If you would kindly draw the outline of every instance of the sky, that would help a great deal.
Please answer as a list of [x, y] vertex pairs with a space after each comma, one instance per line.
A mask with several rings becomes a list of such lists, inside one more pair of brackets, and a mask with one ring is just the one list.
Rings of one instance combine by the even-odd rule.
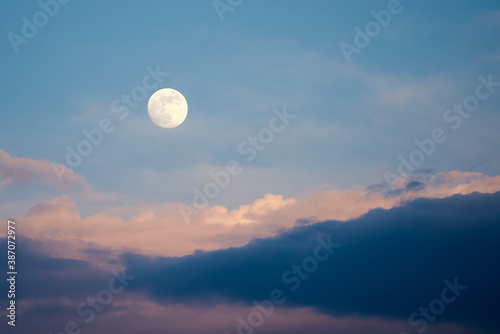
[[[500, 158], [498, 125], [500, 121], [500, 6], [497, 1], [362, 0], [358, 1], [292, 0], [117, 1], [40, 0], [5, 3], [0, 14], [0, 96], [2, 104], [0, 119], [0, 247], [7, 248], [8, 219], [15, 221], [19, 263], [16, 326], [7, 324], [6, 295], [1, 298], [2, 327], [9, 333], [200, 333], [456, 333], [471, 334], [500, 333], [494, 305], [500, 296], [498, 264]], [[156, 125], [148, 114], [148, 100], [158, 89], [173, 88], [184, 95], [189, 108], [185, 122], [169, 130]], [[7, 267], [7, 257], [1, 256], [2, 269]]]

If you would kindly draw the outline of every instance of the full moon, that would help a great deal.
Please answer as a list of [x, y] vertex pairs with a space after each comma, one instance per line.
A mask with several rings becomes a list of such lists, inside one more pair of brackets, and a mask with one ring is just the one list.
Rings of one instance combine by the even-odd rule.
[[148, 102], [148, 113], [152, 121], [157, 125], [163, 128], [174, 128], [183, 123], [187, 116], [188, 110], [188, 105], [186, 99], [181, 93], [174, 89], [166, 88], [157, 91], [152, 95]]

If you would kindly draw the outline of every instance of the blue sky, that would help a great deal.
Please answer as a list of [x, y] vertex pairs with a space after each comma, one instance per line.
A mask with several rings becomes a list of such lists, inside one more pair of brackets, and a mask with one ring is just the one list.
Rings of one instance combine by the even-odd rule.
[[[273, 303], [273, 311], [254, 333], [380, 334], [413, 332], [467, 334], [497, 333], [500, 327], [495, 306], [500, 296], [498, 262], [500, 175], [499, 125], [500, 117], [500, 2], [492, 1], [374, 0], [370, 1], [292, 0], [117, 1], [42, 0], [5, 3], [0, 14], [0, 97], [3, 105], [0, 115], [0, 221], [14, 220], [19, 251], [18, 328], [7, 327], [14, 332], [58, 333], [75, 325], [89, 333], [207, 334], [238, 333], [243, 318], [250, 323], [265, 312], [254, 301]], [[155, 125], [146, 111], [149, 97], [162, 87], [181, 91], [190, 108], [185, 122], [168, 130]], [[89, 152], [77, 162], [70, 160], [67, 150], [81, 152], [85, 144]], [[286, 293], [287, 303], [273, 302], [273, 288]], [[421, 307], [428, 306], [437, 319], [425, 321]], [[29, 31], [33, 21], [46, 19], [37, 32]], [[0, 245], [7, 245], [7, 229], [0, 228]], [[222, 16], [213, 3], [230, 8]], [[0, 306], [0, 318], [6, 319], [7, 309]], [[99, 303], [92, 311], [90, 297]], [[61, 163], [71, 168], [61, 174]]]
[[[103, 191], [137, 195], [148, 201], [187, 201], [192, 195], [191, 188], [207, 183], [207, 171], [220, 169], [230, 160], [239, 157], [235, 147], [249, 135], [255, 134], [268, 123], [272, 109], [285, 107], [298, 116], [245, 170], [215, 202], [233, 207], [273, 192], [293, 196], [326, 184], [342, 189], [383, 182], [383, 170], [397, 170], [399, 154], [406, 156], [415, 148], [413, 140], [427, 138], [434, 127], [441, 126], [443, 111], [473, 92], [478, 75], [498, 77], [499, 50], [497, 41], [500, 24], [498, 5], [495, 1], [444, 1], [437, 4], [427, 1], [401, 2], [402, 10], [348, 65], [339, 47], [340, 42], [352, 43], [355, 25], [362, 27], [373, 19], [368, 12], [386, 9], [387, 1], [342, 2], [322, 1], [260, 1], [244, 2], [220, 20], [210, 1], [151, 1], [147, 3], [110, 1], [98, 4], [79, 1], [60, 6], [59, 13], [15, 54], [6, 36], [1, 50], [2, 98], [4, 106], [0, 121], [3, 126], [0, 136], [9, 154], [64, 163], [67, 145], [74, 147], [83, 137], [80, 131], [95, 128], [101, 118], [111, 117], [117, 128], [74, 170]], [[496, 156], [498, 94], [493, 94], [459, 130], [450, 132], [450, 137], [422, 166], [440, 172], [456, 170], [496, 174], [499, 162]], [[111, 102], [141, 82], [147, 66], [158, 66], [170, 74], [160, 85], [180, 90], [186, 97], [190, 108], [187, 120], [180, 128], [168, 132], [157, 128], [148, 120], [145, 99], [133, 110], [131, 116], [122, 122], [110, 110]], [[23, 15], [29, 17], [39, 10], [37, 3], [9, 4], [1, 14], [4, 37], [10, 32], [20, 33]]]

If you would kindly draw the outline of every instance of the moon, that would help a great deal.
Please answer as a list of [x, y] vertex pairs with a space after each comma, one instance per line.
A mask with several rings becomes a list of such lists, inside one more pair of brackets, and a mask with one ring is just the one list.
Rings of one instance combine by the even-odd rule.
[[174, 128], [183, 123], [187, 116], [188, 110], [188, 105], [184, 96], [177, 90], [169, 88], [157, 90], [150, 98], [147, 105], [149, 117], [155, 124], [163, 128]]

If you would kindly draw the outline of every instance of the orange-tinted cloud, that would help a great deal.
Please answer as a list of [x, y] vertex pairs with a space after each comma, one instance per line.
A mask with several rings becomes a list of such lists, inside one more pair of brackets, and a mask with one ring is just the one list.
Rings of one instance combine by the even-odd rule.
[[[178, 203], [170, 203], [111, 208], [106, 211], [85, 218], [81, 216], [74, 201], [64, 195], [53, 200], [42, 203], [32, 208], [25, 217], [20, 218], [26, 237], [79, 244], [90, 244], [94, 247], [119, 251], [127, 249], [146, 254], [170, 256], [179, 256], [190, 254], [198, 249], [209, 250], [242, 246], [256, 238], [274, 236], [280, 231], [295, 226], [297, 221], [306, 218], [301, 223], [329, 220], [347, 220], [355, 218], [375, 208], [392, 208], [419, 197], [432, 198], [442, 198], [457, 194], [476, 192], [492, 193], [500, 190], [500, 176], [489, 177], [479, 173], [450, 172], [438, 174], [428, 179], [416, 190], [406, 191], [390, 196], [377, 192], [372, 192], [360, 187], [349, 190], [323, 190], [302, 198], [285, 198], [281, 195], [268, 194], [262, 198], [233, 210], [220, 206], [208, 207], [202, 210], [199, 215], [191, 215], [188, 225], [184, 219]], [[407, 184], [403, 179], [400, 184]]]

